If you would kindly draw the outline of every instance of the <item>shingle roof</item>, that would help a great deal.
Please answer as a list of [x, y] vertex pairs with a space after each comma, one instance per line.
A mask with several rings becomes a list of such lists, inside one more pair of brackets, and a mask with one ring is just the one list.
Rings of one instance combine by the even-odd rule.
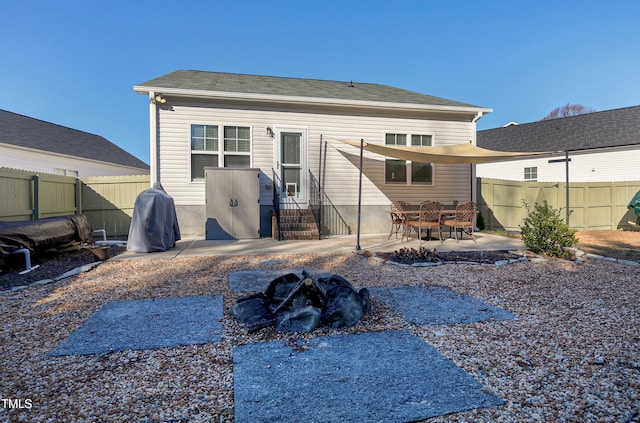
[[0, 143], [56, 153], [142, 169], [149, 169], [148, 165], [134, 156], [112, 143], [103, 137], [3, 110], [0, 110]]
[[135, 86], [136, 91], [168, 89], [254, 94], [299, 97], [377, 102], [386, 102], [438, 106], [445, 106], [471, 108], [481, 107], [384, 85], [367, 83], [293, 78], [226, 73], [190, 70], [178, 70]]
[[551, 151], [580, 150], [640, 144], [640, 105], [626, 108], [615, 109], [561, 118], [486, 130], [477, 132], [477, 145], [484, 148], [503, 151]]

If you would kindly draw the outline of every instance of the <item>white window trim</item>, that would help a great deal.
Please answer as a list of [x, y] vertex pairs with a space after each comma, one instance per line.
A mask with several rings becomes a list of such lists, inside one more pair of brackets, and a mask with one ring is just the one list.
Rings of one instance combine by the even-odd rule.
[[[525, 166], [523, 170], [523, 180], [526, 181], [530, 181], [534, 182], [538, 180], [538, 166]], [[536, 169], [535, 170], [536, 175], [534, 179], [530, 177], [528, 178], [526, 177], [527, 169], [530, 169], [529, 171], [529, 175], [531, 175], [531, 169]]]
[[60, 168], [54, 167], [54, 169], [53, 174], [61, 176], [67, 176], [78, 177], [79, 175], [79, 170]]
[[[413, 161], [409, 160], [405, 160], [406, 176], [406, 182], [388, 182], [386, 178], [386, 159], [399, 160], [392, 157], [385, 156], [383, 174], [384, 186], [395, 187], [409, 187], [413, 186], [422, 187], [430, 187], [435, 186], [436, 174], [436, 167], [435, 163], [431, 163], [432, 173], [432, 183], [416, 182], [412, 182], [412, 167]], [[383, 135], [383, 142], [386, 147], [386, 134], [396, 134], [406, 135], [407, 139], [407, 146], [411, 146], [412, 135], [431, 136], [432, 147], [436, 145], [436, 138], [434, 134], [430, 133], [422, 133], [390, 131], [386, 131]]]
[[[253, 148], [254, 136], [253, 125], [238, 123], [225, 122], [223, 123], [200, 123], [190, 123], [188, 127], [189, 140], [188, 144], [189, 148], [188, 170], [187, 178], [189, 183], [198, 184], [205, 184], [205, 178], [197, 179], [192, 179], [192, 170], [191, 161], [193, 154], [202, 155], [217, 155], [218, 159], [218, 167], [224, 168], [224, 161], [225, 155], [232, 156], [249, 156], [249, 168], [253, 167]], [[218, 151], [200, 150], [191, 150], [191, 130], [193, 125], [210, 126], [218, 126]], [[249, 152], [224, 152], [224, 127], [249, 127]]]

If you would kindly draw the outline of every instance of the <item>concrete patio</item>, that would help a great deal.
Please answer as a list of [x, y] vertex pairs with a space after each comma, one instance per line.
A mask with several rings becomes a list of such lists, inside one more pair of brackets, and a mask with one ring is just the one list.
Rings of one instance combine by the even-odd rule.
[[[199, 238], [189, 238], [178, 241], [174, 247], [162, 252], [144, 253], [134, 253], [128, 251], [113, 258], [115, 260], [123, 260], [153, 257], [153, 258], [170, 257], [251, 255], [350, 252], [355, 251], [358, 239], [356, 235], [330, 237], [319, 240], [297, 240], [279, 241], [269, 238], [234, 240], [207, 240]], [[484, 233], [475, 232], [475, 242], [465, 235], [463, 239], [458, 241], [452, 238], [446, 238], [442, 243], [438, 240], [425, 241], [421, 243], [417, 238], [411, 238], [407, 243], [393, 237], [387, 239], [388, 234], [373, 234], [361, 235], [359, 241], [360, 249], [375, 252], [390, 252], [404, 247], [409, 248], [416, 248], [423, 247], [440, 251], [478, 251], [501, 250], [515, 250], [524, 248], [524, 243], [519, 239]]]

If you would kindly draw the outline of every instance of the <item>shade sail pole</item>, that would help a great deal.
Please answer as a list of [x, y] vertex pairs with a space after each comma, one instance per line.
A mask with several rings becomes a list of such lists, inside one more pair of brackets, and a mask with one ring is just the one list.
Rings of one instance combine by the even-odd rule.
[[361, 208], [362, 186], [363, 164], [363, 153], [364, 141], [362, 138], [360, 141], [360, 153], [359, 166], [360, 170], [359, 175], [359, 182], [358, 199], [357, 222], [357, 241], [355, 249], [357, 251], [361, 251], [360, 242], [360, 234], [361, 212]]
[[566, 224], [569, 225], [569, 218], [570, 214], [569, 207], [569, 200], [570, 202], [569, 195], [569, 150], [565, 150], [565, 182], [566, 186], [565, 189], [566, 217]]
[[321, 240], [322, 238], [322, 216], [323, 212], [322, 199], [322, 154], [323, 134], [321, 134], [320, 137], [319, 165], [318, 174], [318, 214], [317, 218], [318, 224], [318, 239]]

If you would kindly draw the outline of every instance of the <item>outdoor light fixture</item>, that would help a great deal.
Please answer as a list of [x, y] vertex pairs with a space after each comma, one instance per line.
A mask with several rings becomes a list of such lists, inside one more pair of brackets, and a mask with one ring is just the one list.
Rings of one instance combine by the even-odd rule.
[[165, 104], [167, 100], [160, 94], [159, 94], [155, 96], [155, 102], [159, 104]]
[[274, 138], [275, 134], [272, 128], [271, 127], [267, 127], [266, 130], [267, 134], [270, 138]]

